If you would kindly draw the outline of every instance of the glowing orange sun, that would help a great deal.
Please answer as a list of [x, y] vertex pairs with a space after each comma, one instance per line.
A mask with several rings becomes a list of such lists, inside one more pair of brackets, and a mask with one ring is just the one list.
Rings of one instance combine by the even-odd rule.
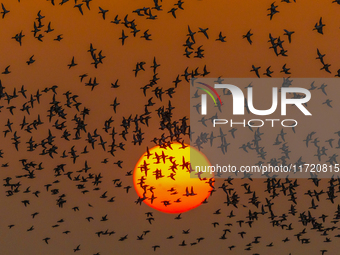
[[213, 175], [209, 173], [196, 173], [195, 168], [190, 163], [190, 159], [195, 158], [195, 163], [201, 166], [209, 166], [210, 163], [206, 157], [196, 149], [192, 148], [188, 145], [179, 143], [174, 143], [164, 148], [157, 146], [152, 148], [142, 155], [135, 167], [133, 177], [135, 189], [139, 197], [137, 203], [144, 203], [153, 208], [160, 211], [170, 213], [181, 213], [192, 209], [200, 205], [204, 200], [208, 198], [213, 187], [214, 182]]

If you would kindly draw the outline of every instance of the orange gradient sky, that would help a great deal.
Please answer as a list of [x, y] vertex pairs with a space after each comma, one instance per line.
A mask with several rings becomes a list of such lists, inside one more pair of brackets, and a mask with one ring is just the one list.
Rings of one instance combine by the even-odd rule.
[[[0, 22], [0, 79], [8, 94], [18, 93], [22, 85], [27, 89], [27, 100], [21, 94], [9, 103], [3, 97], [0, 103], [1, 108], [0, 127], [0, 148], [4, 153], [0, 165], [8, 163], [10, 167], [0, 167], [0, 180], [11, 177], [13, 183], [21, 182], [20, 192], [6, 197], [8, 187], [0, 186], [0, 254], [47, 254], [51, 255], [74, 254], [74, 249], [80, 244], [79, 254], [134, 254], [151, 254], [153, 245], [160, 245], [159, 254], [201, 254], [227, 252], [234, 254], [319, 254], [320, 249], [327, 249], [329, 254], [337, 254], [338, 248], [336, 236], [338, 229], [332, 231], [332, 242], [324, 243], [325, 238], [308, 227], [308, 237], [313, 242], [304, 246], [293, 236], [304, 228], [297, 217], [289, 217], [289, 222], [295, 226], [292, 232], [272, 226], [267, 213], [251, 226], [240, 227], [236, 221], [245, 219], [250, 211], [260, 210], [249, 204], [252, 194], [245, 194], [243, 184], [248, 183], [264, 205], [269, 196], [263, 179], [235, 179], [230, 185], [222, 179], [215, 179], [216, 191], [209, 198], [207, 203], [183, 214], [181, 220], [174, 220], [175, 215], [158, 211], [145, 204], [135, 204], [138, 196], [134, 189], [138, 172], [133, 177], [127, 173], [133, 171], [148, 147], [150, 151], [156, 145], [151, 141], [167, 131], [160, 129], [160, 119], [155, 111], [160, 107], [168, 107], [169, 99], [173, 107], [172, 120], [177, 121], [185, 116], [190, 118], [189, 99], [190, 86], [182, 76], [186, 68], [202, 73], [204, 65], [210, 73], [207, 78], [224, 77], [255, 78], [254, 72], [250, 72], [252, 65], [261, 66], [260, 77], [270, 65], [274, 77], [334, 77], [340, 67], [339, 41], [340, 37], [340, 6], [330, 0], [298, 0], [287, 3], [276, 1], [279, 11], [270, 21], [267, 10], [274, 1], [184, 0], [183, 9], [176, 11], [176, 19], [168, 12], [178, 1], [168, 0], [159, 1], [164, 11], [151, 10], [157, 19], [151, 20], [132, 12], [138, 8], [153, 7], [153, 0], [94, 0], [90, 2], [90, 11], [83, 5], [84, 16], [75, 8], [73, 0], [61, 5], [55, 0], [55, 7], [47, 0], [2, 0], [3, 5], [10, 11]], [[69, 142], [62, 138], [63, 131], [54, 128], [55, 118], [50, 122], [47, 116], [54, 92], [44, 93], [29, 114], [20, 110], [32, 95], [54, 85], [58, 86], [56, 97], [67, 113], [65, 125], [72, 134]], [[140, 125], [144, 140], [141, 145], [133, 144], [133, 123], [125, 140], [119, 135], [124, 129], [121, 125], [123, 119], [142, 115], [150, 97], [156, 105], [148, 108], [151, 118], [148, 125]], [[296, 208], [299, 213], [308, 212], [312, 200], [304, 194], [309, 190], [326, 191], [328, 183], [323, 179], [317, 188], [311, 180], [299, 179], [299, 185], [295, 190], [298, 201]], [[77, 101], [82, 103], [79, 109], [90, 108], [90, 114], [86, 116], [86, 132], [82, 132], [80, 140], [73, 140], [75, 134], [73, 116], [81, 114], [74, 107], [66, 108], [66, 91], [78, 96]], [[111, 141], [111, 129], [105, 133], [104, 124], [110, 117], [113, 121], [117, 144], [124, 143], [124, 150], [118, 148], [113, 157], [108, 151], [108, 143], [103, 151], [98, 136], [93, 149], [87, 140], [87, 134], [97, 132], [105, 141]], [[144, 97], [142, 87], [149, 83], [154, 74], [152, 68], [154, 56], [161, 66], [157, 68], [157, 86], [165, 90], [174, 87], [174, 81], [178, 75], [181, 80], [171, 98], [165, 93], [160, 101], [150, 88]], [[30, 153], [27, 148], [30, 137], [38, 144], [49, 135], [49, 130], [54, 134], [58, 153], [53, 158], [42, 154], [42, 145]], [[189, 25], [196, 34], [194, 52], [202, 45], [204, 58], [184, 57]], [[324, 194], [315, 213], [316, 217], [325, 214], [329, 216], [325, 225], [332, 227], [331, 221], [338, 202], [332, 204]], [[43, 164], [44, 169], [35, 171], [36, 179], [16, 177], [28, 173], [23, 169], [20, 158]], [[288, 57], [275, 55], [269, 44], [269, 33], [283, 40]], [[288, 214], [291, 202], [281, 193], [274, 201], [276, 215]], [[225, 183], [239, 195], [239, 208], [226, 205], [226, 194], [220, 188]], [[110, 23], [117, 15], [122, 21], [127, 14], [129, 20], [134, 20], [140, 32], [135, 36], [123, 25]], [[43, 16], [42, 43], [31, 32], [39, 10]], [[39, 116], [44, 123], [30, 134], [20, 127], [24, 116], [30, 124]], [[104, 55], [103, 63], [95, 69], [89, 49], [91, 44]], [[103, 176], [98, 187], [89, 180], [85, 183], [74, 181], [75, 176], [85, 177], [89, 173]], [[204, 200], [211, 186], [194, 178], [189, 180], [204, 185], [203, 193], [189, 198]], [[317, 48], [323, 53], [332, 73], [321, 70], [322, 65], [317, 58]], [[326, 25], [323, 36], [312, 29], [321, 17]], [[258, 235], [262, 236], [260, 245], [253, 244], [252, 251], [245, 251], [246, 246]], [[65, 163], [65, 173], [55, 178], [54, 167]], [[61, 194], [66, 194], [66, 202], [62, 209], [55, 202]], [[146, 63], [136, 78], [134, 71], [137, 61]], [[251, 46], [243, 37], [250, 28], [253, 34]], [[92, 89], [84, 84], [95, 77], [99, 85]], [[21, 32], [25, 35], [21, 46], [12, 37]], [[13, 146], [14, 131], [20, 138], [19, 151]], [[284, 33], [284, 29], [295, 31], [290, 44]], [[197, 188], [185, 181], [184, 189], [177, 192], [185, 202], [185, 186]], [[95, 232], [115, 230], [115, 234], [98, 237]], [[79, 156], [74, 164], [70, 156], [72, 145]], [[146, 219], [145, 213], [152, 211], [155, 220], [151, 225]], [[219, 240], [226, 226], [231, 229], [226, 240]], [[8, 119], [13, 123], [11, 132], [4, 136]], [[105, 21], [99, 13], [99, 7], [108, 10]], [[149, 42], [140, 36], [147, 30], [152, 36]], [[285, 63], [290, 70], [291, 76], [280, 72]], [[199, 28], [208, 28], [209, 39], [199, 32]], [[120, 39], [123, 29], [128, 37], [123, 46]], [[151, 230], [142, 241], [136, 240], [145, 230]], [[196, 245], [189, 245], [202, 235], [206, 239]], [[216, 40], [220, 32], [227, 38], [225, 43]], [[119, 104], [115, 113], [111, 105], [116, 97]], [[340, 124], [336, 115], [332, 128], [336, 130]], [[88, 173], [80, 172], [85, 166], [85, 161], [91, 168]], [[338, 92], [327, 96], [337, 103]], [[31, 66], [26, 63], [33, 54], [35, 61]], [[119, 179], [123, 187], [114, 186], [114, 179]], [[54, 31], [46, 34], [49, 21]], [[78, 65], [68, 68], [73, 57]], [[236, 234], [244, 230], [248, 233], [243, 238]], [[8, 106], [15, 106], [13, 115], [7, 110]], [[119, 88], [110, 88], [118, 78]], [[21, 201], [26, 199], [31, 202], [26, 208]], [[185, 248], [178, 245], [184, 240], [189, 244]], [[190, 144], [189, 136], [183, 135], [184, 142]], [[231, 210], [237, 215], [233, 218], [227, 218]], [[51, 194], [52, 189], [59, 189], [59, 195]], [[64, 38], [59, 42], [54, 40], [59, 34]], [[78, 76], [83, 74], [88, 75], [82, 82]], [[11, 73], [2, 74], [8, 65]], [[67, 177], [66, 172], [73, 172], [71, 180]], [[81, 154], [86, 145], [89, 154]], [[129, 235], [125, 241], [117, 241], [125, 235]], [[282, 242], [288, 235], [291, 241], [287, 243]], [[227, 247], [231, 245], [237, 246], [231, 252]], [[192, 209], [197, 202], [185, 205]], [[190, 228], [189, 236], [181, 233]], [[174, 155], [179, 164], [183, 158]], [[109, 221], [100, 221], [106, 214]], [[40, 191], [39, 198], [34, 195], [34, 191]], [[220, 208], [222, 215], [213, 214]], [[42, 240], [50, 237], [49, 245]], [[85, 188], [80, 190], [77, 184], [83, 184]], [[32, 216], [34, 212], [40, 212], [33, 220]], [[219, 222], [219, 226], [214, 227], [211, 222]], [[88, 222], [87, 217], [93, 217], [94, 221]], [[69, 157], [62, 158], [64, 150]], [[171, 235], [175, 236], [173, 240], [166, 239]], [[107, 157], [108, 164], [101, 163]], [[128, 193], [124, 187], [132, 187]], [[265, 247], [273, 241], [273, 247]], [[31, 192], [23, 193], [29, 187]], [[9, 230], [9, 224], [16, 225]], [[47, 192], [47, 184], [52, 185]], [[26, 231], [33, 226], [34, 231]], [[108, 202], [111, 197], [115, 202]], [[72, 210], [77, 206], [79, 211]]]

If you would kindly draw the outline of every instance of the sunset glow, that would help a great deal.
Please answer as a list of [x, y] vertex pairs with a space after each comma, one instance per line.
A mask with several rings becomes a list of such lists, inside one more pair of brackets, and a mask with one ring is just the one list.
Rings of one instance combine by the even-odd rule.
[[137, 193], [140, 198], [139, 203], [143, 202], [155, 209], [163, 212], [172, 213], [181, 213], [192, 209], [199, 206], [205, 199], [209, 197], [210, 192], [213, 188], [214, 180], [212, 175], [208, 173], [204, 173], [200, 174], [200, 178], [196, 175], [195, 169], [190, 167], [190, 156], [195, 158], [195, 163], [198, 156], [203, 165], [210, 165], [208, 159], [201, 153], [194, 149], [190, 149], [190, 146], [184, 144], [185, 148], [179, 143], [172, 143], [171, 147], [161, 148], [158, 146], [154, 147], [144, 154], [139, 160], [134, 169], [134, 186]]

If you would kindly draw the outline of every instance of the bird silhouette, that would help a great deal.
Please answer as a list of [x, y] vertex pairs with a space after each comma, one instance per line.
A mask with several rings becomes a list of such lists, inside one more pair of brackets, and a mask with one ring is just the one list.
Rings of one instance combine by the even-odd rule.
[[246, 38], [250, 45], [252, 44], [251, 36], [253, 36], [252, 32], [251, 34], [251, 28], [244, 36], [243, 34], [243, 38]]
[[1, 6], [2, 4], [2, 9], [1, 13], [2, 15], [2, 19], [4, 19], [5, 15], [11, 11], [7, 10], [3, 4], [2, 2]]
[[99, 6], [99, 11], [100, 9], [99, 13], [102, 14], [102, 17], [105, 21], [106, 13], [110, 10], [105, 10], [100, 7]]
[[313, 29], [314, 31], [315, 29], [318, 33], [323, 34], [323, 27], [326, 25], [322, 23], [322, 17], [321, 17], [318, 23], [316, 23]]

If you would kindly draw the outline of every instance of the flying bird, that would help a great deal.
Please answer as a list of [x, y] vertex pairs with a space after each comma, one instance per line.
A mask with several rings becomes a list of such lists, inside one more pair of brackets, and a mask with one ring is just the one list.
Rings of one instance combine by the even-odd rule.
[[322, 23], [322, 16], [319, 21], [319, 23], [316, 23], [313, 29], [314, 31], [315, 29], [318, 33], [323, 34], [323, 27], [326, 25]]
[[106, 13], [110, 10], [105, 10], [100, 7], [99, 6], [100, 12], [99, 10], [99, 14], [102, 14], [102, 18], [105, 20]]
[[254, 35], [250, 32], [252, 31], [250, 29], [244, 36], [243, 34], [243, 38], [246, 38], [250, 45], [251, 44], [252, 44], [251, 36]]
[[3, 4], [2, 2], [1, 6], [2, 4], [2, 13], [1, 11], [2, 15], [2, 19], [4, 19], [5, 15], [11, 11], [7, 10]]

